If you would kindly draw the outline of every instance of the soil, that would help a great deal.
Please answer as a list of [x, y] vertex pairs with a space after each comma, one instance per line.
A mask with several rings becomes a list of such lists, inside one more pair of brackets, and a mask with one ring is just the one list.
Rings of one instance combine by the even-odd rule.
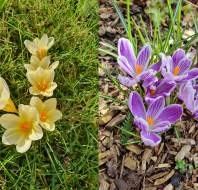
[[[188, 118], [188, 114], [184, 117], [183, 121], [176, 124], [176, 127], [179, 139], [176, 134], [174, 128], [162, 135], [162, 143], [156, 147], [152, 148], [145, 146], [141, 143], [132, 143], [139, 140], [138, 138], [128, 135], [127, 144], [123, 144], [123, 135], [122, 128], [123, 124], [129, 117], [129, 111], [127, 105], [123, 103], [127, 99], [122, 92], [127, 90], [122, 86], [122, 90], [118, 89], [113, 81], [117, 80], [117, 76], [120, 71], [115, 59], [111, 56], [99, 52], [100, 68], [99, 66], [100, 88], [99, 112], [100, 116], [99, 121], [100, 126], [99, 131], [99, 150], [100, 148], [99, 159], [100, 175], [99, 179], [100, 183], [100, 190], [174, 190], [194, 190], [198, 189], [198, 171], [197, 167], [198, 163], [198, 122]], [[116, 47], [118, 39], [126, 36], [125, 30], [111, 2], [107, 0], [100, 0], [100, 7], [99, 11], [100, 19], [100, 27], [99, 31], [100, 41], [109, 43]], [[134, 1], [132, 6], [131, 13], [134, 19], [138, 20], [139, 13], [150, 28], [150, 21], [148, 15], [146, 15], [145, 10], [147, 3], [145, 0]], [[119, 1], [119, 6], [126, 18], [126, 6], [123, 1]], [[138, 130], [134, 127], [131, 121], [131, 126], [138, 135]], [[182, 23], [186, 25], [190, 23], [188, 19], [188, 23]], [[188, 26], [192, 30], [193, 26]], [[185, 15], [183, 19], [186, 20]], [[164, 25], [164, 28], [168, 26]], [[184, 162], [178, 161], [183, 160]]]

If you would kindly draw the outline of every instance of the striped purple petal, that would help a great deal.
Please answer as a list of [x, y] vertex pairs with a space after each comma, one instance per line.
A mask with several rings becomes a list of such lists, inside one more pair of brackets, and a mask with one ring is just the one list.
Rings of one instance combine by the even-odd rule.
[[171, 125], [171, 123], [167, 121], [163, 121], [165, 122], [158, 123], [155, 125], [154, 126], [152, 130], [152, 132], [161, 133], [166, 131], [170, 129]]
[[118, 42], [118, 56], [122, 56], [126, 58], [128, 62], [134, 70], [135, 67], [134, 66], [136, 62], [136, 59], [132, 44], [131, 43], [128, 39], [124, 38], [120, 38]]
[[172, 124], [173, 124], [178, 120], [181, 118], [183, 111], [181, 106], [177, 104], [173, 104], [169, 106], [168, 106], [162, 110], [162, 111], [159, 115], [156, 120], [157, 120], [156, 123], [159, 123], [167, 121], [171, 123]]
[[137, 81], [132, 78], [119, 75], [118, 78], [119, 82], [123, 85], [129, 88], [134, 86], [137, 82]]
[[185, 51], [184, 50], [179, 48], [179, 49], [176, 50], [173, 54], [172, 58], [174, 66], [175, 67], [176, 67], [181, 59], [185, 57]]
[[151, 46], [148, 44], [147, 44], [143, 46], [139, 53], [137, 57], [137, 63], [138, 65], [142, 65], [143, 67], [147, 67], [149, 60], [151, 56], [152, 52]]
[[150, 117], [154, 119], [157, 118], [157, 117], [161, 112], [165, 105], [165, 101], [163, 97], [160, 97], [156, 98], [154, 102], [149, 105], [147, 112], [147, 117]]
[[161, 137], [158, 135], [152, 132], [143, 131], [142, 129], [141, 134], [141, 138], [145, 145], [153, 147], [158, 145], [161, 141]]
[[[180, 75], [187, 72], [189, 69], [192, 63], [192, 60], [189, 59], [185, 57], [181, 60], [180, 61], [177, 66], [178, 69], [179, 67], [179, 71], [178, 75]], [[173, 72], [174, 74], [174, 72], [176, 68], [174, 68]]]
[[131, 92], [130, 96], [129, 97], [129, 101], [128, 103], [130, 110], [134, 117], [138, 117], [141, 118], [146, 119], [146, 113], [142, 98], [141, 97], [137, 92]]
[[135, 117], [134, 122], [134, 123], [140, 130], [149, 131], [149, 127], [147, 122], [142, 118], [138, 117]]
[[118, 63], [121, 69], [126, 72], [129, 76], [134, 77], [135, 75], [134, 74], [134, 70], [133, 69], [127, 60], [126, 57], [121, 56], [119, 57], [118, 58]]

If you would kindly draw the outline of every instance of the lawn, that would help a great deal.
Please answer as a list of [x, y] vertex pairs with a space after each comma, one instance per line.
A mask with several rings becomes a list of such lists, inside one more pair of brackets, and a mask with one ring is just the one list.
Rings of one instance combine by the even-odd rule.
[[[55, 80], [58, 85], [53, 96], [57, 98], [59, 108], [63, 114], [62, 120], [58, 121], [54, 132], [49, 132], [45, 131], [44, 136], [41, 140], [33, 142], [31, 149], [27, 153], [21, 154], [16, 152], [15, 146], [6, 146], [0, 141], [0, 185], [1, 189], [9, 190], [16, 189], [30, 190], [43, 189], [79, 189], [81, 190], [86, 189], [91, 190], [98, 189], [98, 169], [97, 128], [96, 121], [98, 101], [98, 83], [97, 68], [98, 60], [97, 56], [98, 40], [97, 36], [98, 28], [98, 18], [97, 13], [98, 5], [97, 0], [45, 0], [41, 1], [37, 0], [23, 0], [19, 1], [11, 0], [0, 0], [0, 74], [7, 82], [10, 88], [12, 98], [17, 106], [20, 103], [28, 105], [31, 97], [28, 91], [30, 85], [25, 75], [25, 69], [23, 65], [29, 63], [30, 55], [24, 44], [24, 40], [32, 40], [36, 37], [40, 37], [45, 33], [55, 38], [55, 45], [51, 48], [49, 53], [54, 61], [61, 61], [56, 71]], [[3, 134], [4, 130], [1, 126], [0, 134]]]

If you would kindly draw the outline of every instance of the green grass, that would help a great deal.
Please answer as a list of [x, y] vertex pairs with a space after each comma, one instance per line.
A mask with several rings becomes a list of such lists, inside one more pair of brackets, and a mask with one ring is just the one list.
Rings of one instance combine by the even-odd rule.
[[[43, 139], [33, 142], [31, 149], [25, 154], [16, 153], [15, 146], [5, 146], [0, 141], [0, 189], [17, 190], [21, 189], [26, 190], [33, 190], [50, 189], [54, 190], [67, 189], [91, 190], [98, 189], [98, 158], [96, 117], [97, 113], [98, 99], [97, 54], [98, 42], [97, 35], [98, 29], [97, 6], [97, 0], [53, 0], [55, 1], [45, 0], [41, 1], [37, 0], [25, 0], [17, 1], [13, 0], [7, 1], [0, 1], [0, 75], [6, 80], [9, 85], [12, 97], [17, 105], [21, 103], [28, 104], [31, 96], [28, 92], [30, 85], [25, 76], [24, 64], [29, 62], [30, 55], [22, 42], [27, 39], [31, 40], [37, 37], [41, 37], [44, 32], [55, 38], [55, 44], [50, 50], [53, 61], [60, 60], [59, 66], [56, 70], [56, 74], [55, 81], [59, 84], [53, 96], [58, 98], [58, 106], [63, 114], [63, 119], [57, 123], [55, 132], [45, 132]], [[1, 126], [0, 131], [0, 136], [5, 131]]]

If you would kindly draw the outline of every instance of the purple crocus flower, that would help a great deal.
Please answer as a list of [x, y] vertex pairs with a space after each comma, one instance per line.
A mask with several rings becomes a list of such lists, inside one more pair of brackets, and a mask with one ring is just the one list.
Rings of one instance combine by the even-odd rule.
[[159, 97], [154, 100], [149, 106], [147, 110], [146, 112], [146, 110], [141, 97], [137, 92], [131, 92], [129, 99], [129, 106], [130, 110], [134, 117], [134, 122], [136, 125], [141, 131], [141, 138], [145, 145], [151, 146], [155, 146], [159, 144], [161, 141], [161, 137], [157, 134], [167, 131], [171, 126], [171, 124], [174, 124], [181, 117], [183, 110], [182, 112], [182, 107], [179, 105], [175, 104], [165, 107], [165, 101], [163, 97]]
[[184, 103], [187, 109], [191, 112], [194, 117], [194, 118], [198, 119], [198, 93], [197, 89], [194, 88], [192, 82], [193, 81], [189, 81], [185, 83], [180, 85], [178, 96]]
[[165, 97], [170, 96], [171, 92], [175, 89], [176, 85], [177, 84], [173, 81], [169, 81], [165, 79], [158, 81], [149, 86], [146, 90], [145, 101], [150, 104], [151, 103], [158, 97], [160, 96]]
[[124, 86], [131, 87], [137, 83], [141, 80], [142, 80], [141, 77], [145, 72], [148, 72], [148, 64], [151, 57], [152, 50], [150, 45], [147, 44], [143, 46], [138, 55], [136, 59], [136, 57], [134, 52], [133, 47], [129, 40], [125, 38], [121, 38], [118, 42], [118, 63], [122, 70], [126, 72], [129, 76], [130, 77], [127, 77], [119, 75], [118, 80], [119, 78], [120, 83], [124, 85]]
[[165, 79], [174, 81], [178, 82], [181, 82], [189, 80], [193, 80], [197, 78], [198, 78], [198, 68], [195, 68], [191, 70], [190, 69], [192, 62], [192, 61], [186, 53], [185, 55], [185, 51], [182, 49], [177, 49], [172, 56], [166, 56], [163, 54], [161, 54], [162, 68], [162, 74]]

